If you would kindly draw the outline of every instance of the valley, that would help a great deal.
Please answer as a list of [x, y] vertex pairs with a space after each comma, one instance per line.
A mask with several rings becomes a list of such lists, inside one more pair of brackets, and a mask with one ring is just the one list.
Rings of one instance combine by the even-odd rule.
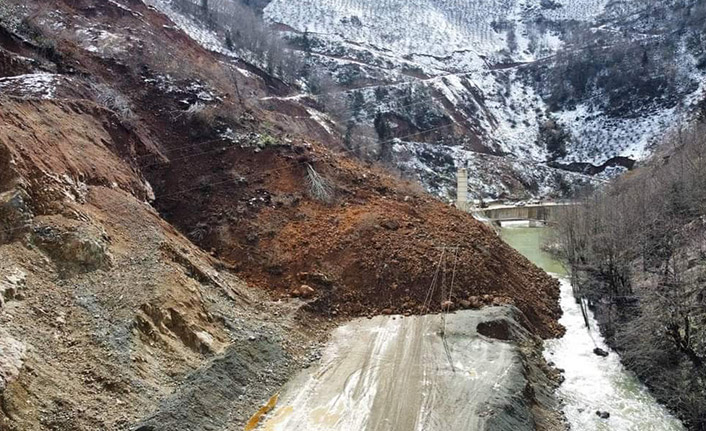
[[[703, 48], [701, 24], [694, 15], [682, 16], [688, 10], [704, 8], [696, 2], [637, 3], [626, 1], [450, 1], [438, 2], [313, 0], [306, 2], [307, 13], [289, 1], [271, 1], [263, 10], [264, 18], [282, 27], [283, 34], [303, 50], [311, 63], [328, 71], [344, 92], [350, 111], [344, 116], [360, 142], [353, 139], [350, 146], [360, 145], [368, 152], [379, 152], [442, 198], [451, 195], [454, 180], [450, 173], [463, 166], [475, 172], [477, 180], [470, 192], [476, 198], [491, 196], [495, 198], [560, 197], [586, 185], [600, 183], [646, 159], [659, 139], [675, 125], [689, 120], [704, 93]], [[370, 149], [368, 141], [376, 136], [395, 139], [390, 157], [384, 148]], [[676, 20], [684, 32], [664, 31]], [[666, 59], [677, 69], [666, 71]], [[629, 78], [637, 84], [628, 87]]]
[[[581, 308], [578, 304], [564, 267], [542, 248], [550, 234], [545, 228], [526, 228], [520, 223], [509, 223], [502, 233], [503, 237], [526, 256], [560, 280], [562, 292], [561, 303], [564, 313], [560, 321], [567, 329], [566, 335], [560, 339], [550, 340], [545, 346], [544, 357], [563, 371], [563, 380], [557, 392], [563, 401], [563, 411], [572, 429], [619, 430], [629, 430], [648, 429], [670, 431], [684, 430], [682, 424], [659, 404], [640, 381], [620, 363], [619, 353], [606, 346], [596, 319], [590, 314], [587, 328]], [[593, 353], [597, 347], [609, 353], [603, 358]], [[605, 420], [595, 412], [607, 412], [610, 416]]]
[[[633, 2], [594, 0], [381, 0], [2, 0], [0, 7], [0, 431], [471, 430], [702, 430], [704, 196], [701, 122], [706, 115], [706, 4], [700, 1]], [[543, 228], [507, 227], [524, 219]], [[457, 173], [465, 172], [468, 183], [457, 189]], [[557, 275], [565, 265], [572, 269], [569, 279]], [[643, 321], [652, 331], [634, 337]]]

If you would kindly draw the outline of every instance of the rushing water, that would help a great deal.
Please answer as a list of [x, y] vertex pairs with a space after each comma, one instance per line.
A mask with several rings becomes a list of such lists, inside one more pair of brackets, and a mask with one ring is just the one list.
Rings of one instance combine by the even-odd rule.
[[[596, 321], [590, 312], [590, 330], [586, 328], [581, 311], [575, 301], [563, 267], [540, 247], [547, 229], [511, 226], [502, 228], [502, 238], [536, 264], [557, 277], [561, 283], [561, 306], [564, 313], [560, 321], [567, 329], [565, 337], [545, 342], [545, 355], [548, 361], [554, 362], [558, 368], [565, 370], [565, 382], [559, 387], [558, 396], [565, 401], [564, 412], [573, 430], [580, 431], [608, 430], [613, 431], [662, 431], [685, 430], [680, 422], [656, 401], [636, 377], [622, 366], [618, 355], [607, 346], [598, 331]], [[595, 346], [611, 353], [605, 359], [592, 353]], [[611, 413], [609, 419], [601, 419], [595, 413], [599, 410]]]

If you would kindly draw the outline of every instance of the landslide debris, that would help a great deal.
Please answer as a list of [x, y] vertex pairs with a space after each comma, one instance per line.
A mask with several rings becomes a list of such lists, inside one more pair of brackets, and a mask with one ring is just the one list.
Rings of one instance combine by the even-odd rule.
[[[444, 300], [440, 280], [433, 292], [431, 288], [435, 273], [444, 278], [446, 292], [454, 279], [450, 308], [477, 308], [484, 305], [514, 304], [524, 312], [529, 326], [546, 338], [561, 332], [555, 320], [561, 315], [557, 303], [558, 283], [506, 245], [492, 230], [465, 214], [419, 191], [411, 184], [389, 176], [379, 168], [362, 165], [344, 156], [313, 144], [293, 143], [256, 151], [237, 148], [213, 157], [187, 161], [182, 168], [169, 167], [174, 174], [164, 186], [164, 192], [187, 189], [187, 184], [199, 184], [204, 171], [217, 172], [211, 179], [219, 186], [199, 188], [178, 199], [157, 199], [156, 203], [165, 216], [207, 250], [213, 250], [253, 284], [265, 287], [278, 297], [301, 296], [302, 285], [313, 288], [311, 309], [330, 315], [358, 316], [385, 313], [413, 314], [439, 311]], [[306, 164], [312, 164], [336, 189], [336, 198], [330, 203], [313, 199], [308, 191]], [[321, 280], [311, 279], [310, 274], [320, 274]]]
[[[451, 308], [513, 303], [523, 312], [524, 326], [544, 337], [560, 334], [557, 283], [505, 245], [490, 229], [403, 181], [340, 150], [341, 137], [310, 118], [298, 118], [308, 111], [293, 100], [282, 105], [262, 98], [292, 94], [294, 90], [251, 64], [209, 52], [175, 28], [168, 18], [138, 0], [7, 0], [0, 18], [0, 277], [2, 292], [0, 320], [0, 427], [3, 431], [173, 429], [187, 425], [198, 430], [225, 424], [237, 430], [293, 371], [317, 357], [318, 344], [337, 317], [391, 313], [424, 313], [441, 309], [439, 288], [425, 301], [437, 265], [446, 287], [455, 274]], [[313, 190], [309, 165], [326, 184], [332, 198], [323, 200]], [[450, 253], [439, 250], [443, 246], [458, 247], [456, 272], [451, 270]]]

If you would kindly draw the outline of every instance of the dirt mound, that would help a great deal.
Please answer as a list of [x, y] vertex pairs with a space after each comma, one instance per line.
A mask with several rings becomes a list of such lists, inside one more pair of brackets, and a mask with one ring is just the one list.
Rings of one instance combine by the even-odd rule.
[[[412, 185], [317, 146], [302, 144], [284, 144], [261, 150], [236, 146], [218, 153], [217, 157], [172, 163], [163, 174], [167, 180], [160, 192], [173, 197], [157, 200], [164, 214], [206, 249], [215, 251], [253, 284], [266, 287], [278, 296], [287, 296], [305, 283], [315, 289], [312, 309], [331, 315], [370, 315], [384, 313], [422, 313], [441, 310], [442, 301], [450, 300], [449, 308], [466, 308], [494, 304], [514, 304], [522, 310], [533, 328], [545, 338], [559, 333], [558, 283], [506, 245], [492, 230], [465, 214], [414, 189]], [[309, 187], [308, 166], [312, 166], [331, 187], [334, 195], [333, 202], [326, 203], [313, 198]], [[184, 193], [189, 184], [202, 185]]]
[[[300, 138], [296, 132], [322, 139], [321, 124], [300, 118], [306, 110], [292, 106], [292, 102], [263, 96], [264, 101], [242, 100], [243, 93], [261, 94], [271, 87], [280, 95], [282, 85], [262, 87], [263, 80], [247, 73], [235, 79], [230, 72], [224, 73], [222, 59], [183, 37], [166, 36], [166, 18], [134, 1], [115, 18], [115, 6], [85, 0], [78, 9], [59, 1], [57, 7], [78, 15], [73, 24], [105, 27], [115, 40], [123, 41], [127, 50], [96, 51], [92, 47], [81, 49], [85, 41], [68, 40], [59, 46], [64, 48], [64, 61], [84, 68], [120, 94], [129, 95], [131, 112], [138, 119], [139, 143], [132, 132], [119, 126], [124, 118], [116, 114], [108, 124], [89, 124], [85, 127], [108, 131], [109, 137], [95, 137], [96, 141], [114, 142], [107, 157], [97, 153], [71, 158], [72, 163], [34, 158], [31, 163], [46, 169], [91, 171], [84, 163], [100, 163], [110, 175], [91, 180], [93, 185], [117, 185], [125, 191], [146, 190], [143, 176], [155, 190], [155, 205], [164, 217], [200, 246], [224, 259], [254, 286], [264, 288], [278, 297], [288, 296], [303, 285], [314, 288], [310, 308], [325, 315], [352, 316], [386, 313], [422, 313], [440, 310], [444, 300], [450, 308], [478, 307], [483, 305], [513, 303], [524, 312], [531, 327], [546, 337], [560, 333], [557, 283], [504, 244], [493, 232], [466, 215], [426, 195], [415, 186], [355, 160], [351, 155], [330, 150], [338, 142], [336, 137], [326, 146]], [[163, 55], [131, 57], [129, 48], [139, 35], [143, 47], [162, 45], [161, 51], [178, 53], [187, 67], [177, 73]], [[326, 181], [331, 197], [311, 196], [309, 166]], [[57, 102], [62, 109], [105, 118], [105, 113], [74, 106], [77, 102]], [[128, 38], [110, 25], [114, 19], [132, 27]], [[70, 137], [70, 131], [50, 122], [33, 127], [58, 129]], [[319, 280], [309, 280], [307, 274], [320, 274]], [[152, 136], [157, 142], [151, 143], [142, 136]], [[118, 79], [109, 72], [118, 70]]]

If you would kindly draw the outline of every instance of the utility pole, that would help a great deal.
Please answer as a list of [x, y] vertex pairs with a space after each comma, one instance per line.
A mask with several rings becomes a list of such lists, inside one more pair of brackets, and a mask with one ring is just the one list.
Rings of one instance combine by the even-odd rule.
[[[443, 269], [441, 284], [441, 331], [440, 335], [442, 339], [443, 346], [452, 371], [455, 373], [455, 368], [451, 354], [451, 352], [446, 335], [446, 319], [452, 305], [452, 298], [456, 271], [458, 259], [459, 246], [442, 246], [435, 249], [442, 251], [438, 269], [441, 268]], [[446, 269], [446, 256], [447, 252], [453, 252], [453, 264], [450, 284], [447, 291], [446, 286], [447, 267]], [[435, 274], [435, 280], [439, 279]], [[430, 297], [432, 296], [430, 292]]]

